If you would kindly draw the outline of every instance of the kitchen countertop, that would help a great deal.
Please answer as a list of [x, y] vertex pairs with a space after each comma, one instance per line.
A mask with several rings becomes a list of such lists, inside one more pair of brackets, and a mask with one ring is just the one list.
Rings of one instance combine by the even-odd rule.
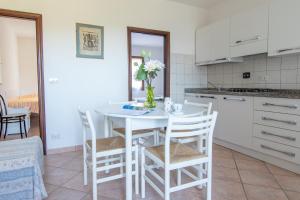
[[217, 89], [211, 88], [186, 88], [185, 91], [185, 93], [204, 94], [224, 95], [243, 96], [263, 97], [278, 98], [298, 99], [300, 99], [300, 90], [293, 90], [279, 89], [275, 89], [270, 91], [264, 92], [235, 92], [231, 91], [228, 89], [221, 89], [219, 92]]

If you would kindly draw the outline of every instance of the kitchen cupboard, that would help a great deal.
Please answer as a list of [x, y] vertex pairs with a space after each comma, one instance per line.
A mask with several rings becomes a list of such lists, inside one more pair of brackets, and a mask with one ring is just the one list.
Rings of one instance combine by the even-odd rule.
[[235, 96], [227, 96], [219, 95], [218, 98], [218, 111], [219, 115], [218, 116], [217, 123], [214, 135], [216, 139], [217, 138], [231, 143], [250, 148], [252, 139], [252, 129], [253, 107], [253, 97]]
[[262, 53], [266, 53], [268, 49], [268, 25], [269, 9], [269, 5], [263, 5], [258, 7], [257, 7], [241, 13], [235, 15], [230, 18], [230, 49], [232, 57], [237, 57], [256, 54]]
[[269, 41], [268, 54], [271, 56], [281, 55], [295, 53], [300, 53], [300, 26], [298, 25], [300, 20], [300, 14], [299, 10], [300, 6], [300, 0], [273, 0], [270, 5], [269, 26]]
[[229, 18], [221, 20], [202, 28], [198, 29], [196, 32], [196, 65], [203, 65], [217, 63], [227, 62], [231, 61], [229, 44], [230, 34], [229, 26], [230, 24]]

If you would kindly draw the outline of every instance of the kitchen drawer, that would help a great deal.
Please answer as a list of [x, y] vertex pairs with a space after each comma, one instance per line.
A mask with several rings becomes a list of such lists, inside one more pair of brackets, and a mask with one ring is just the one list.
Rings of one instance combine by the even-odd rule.
[[268, 112], [260, 111], [254, 111], [254, 123], [255, 123], [268, 126], [280, 128], [296, 131], [300, 131], [300, 116], [294, 115], [285, 114]]
[[271, 127], [255, 124], [254, 123], [253, 134], [254, 136], [260, 138], [271, 141], [291, 146], [300, 148], [300, 132], [297, 132], [283, 129]]
[[273, 98], [254, 98], [254, 109], [256, 110], [260, 110], [274, 112], [290, 114], [300, 115], [300, 100], [298, 99], [291, 99]]
[[281, 159], [299, 164], [300, 164], [300, 149], [298, 148], [293, 147], [277, 143], [265, 140], [258, 138], [253, 138], [253, 147], [256, 151], [270, 155]]

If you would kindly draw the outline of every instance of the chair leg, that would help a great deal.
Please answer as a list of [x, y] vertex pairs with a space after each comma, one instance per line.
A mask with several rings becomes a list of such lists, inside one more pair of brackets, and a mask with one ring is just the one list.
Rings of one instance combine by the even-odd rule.
[[94, 166], [95, 165], [97, 164], [95, 163], [93, 163], [93, 171], [92, 173], [93, 173], [92, 177], [93, 175], [93, 200], [97, 200], [97, 177], [96, 166]]
[[1, 120], [0, 123], [0, 138], [1, 138], [3, 126], [2, 118]]
[[25, 137], [27, 138], [27, 134], [26, 121], [26, 117], [23, 122], [24, 126]]
[[[120, 174], [123, 174], [124, 172], [124, 168], [122, 165], [120, 168]], [[120, 163], [123, 163], [124, 161], [123, 155], [120, 155]]]
[[177, 169], [177, 184], [178, 186], [181, 185], [181, 169]]
[[[85, 145], [83, 148], [83, 174], [84, 178], [83, 176], [84, 180], [84, 185], [87, 185], [88, 178], [87, 169], [87, 164], [86, 160], [87, 160], [86, 156], [87, 158], [86, 154], [86, 150]], [[84, 145], [86, 144], [82, 144]]]
[[208, 178], [207, 182], [208, 180], [207, 185], [207, 191], [206, 189], [207, 194], [206, 197], [207, 195], [207, 200], [211, 200], [212, 196], [211, 191], [212, 193], [212, 166], [211, 161], [212, 163], [211, 159], [209, 163], [207, 163], [208, 170], [207, 171], [207, 180]]
[[135, 145], [135, 169], [136, 174], [135, 175], [135, 189], [137, 196], [139, 193], [139, 158], [138, 149], [138, 145]]
[[145, 155], [144, 150], [145, 152], [145, 147], [142, 147], [141, 150], [141, 188], [142, 198], [145, 198]]
[[21, 139], [23, 139], [23, 134], [22, 131], [23, 133], [22, 128], [22, 122], [21, 118], [19, 118], [19, 122], [20, 128]]
[[6, 122], [5, 125], [5, 129], [4, 140], [6, 138], [7, 132], [8, 122]]
[[165, 196], [164, 200], [170, 200], [170, 190], [169, 192], [170, 188], [170, 171], [166, 165], [165, 168], [165, 189], [164, 196], [165, 194], [164, 198]]

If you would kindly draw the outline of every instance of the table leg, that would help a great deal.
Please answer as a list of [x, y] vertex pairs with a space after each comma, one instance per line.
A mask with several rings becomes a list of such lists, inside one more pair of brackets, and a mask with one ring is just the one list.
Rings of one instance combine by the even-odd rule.
[[131, 123], [132, 123], [131, 119], [127, 118], [126, 121], [126, 135], [125, 133], [126, 141], [126, 200], [132, 200], [132, 130]]

